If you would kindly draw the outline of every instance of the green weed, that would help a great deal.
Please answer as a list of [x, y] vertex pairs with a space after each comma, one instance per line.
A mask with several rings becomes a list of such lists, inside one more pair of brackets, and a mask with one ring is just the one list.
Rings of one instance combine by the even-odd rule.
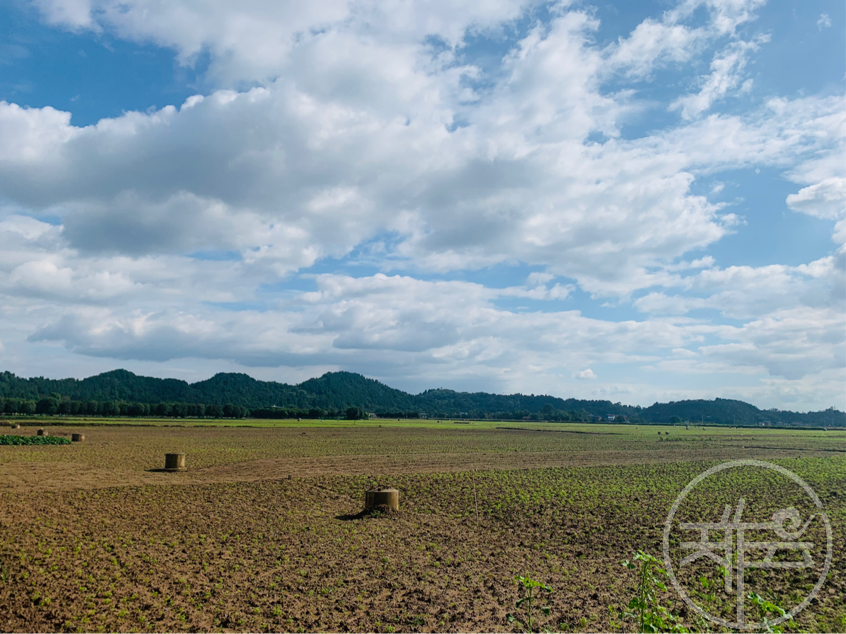
[[667, 591], [666, 585], [663, 580], [667, 574], [659, 560], [653, 556], [639, 550], [634, 557], [634, 563], [627, 560], [622, 562], [624, 567], [637, 572], [637, 580], [636, 595], [628, 604], [629, 611], [623, 612], [623, 617], [636, 620], [638, 624], [638, 631], [644, 633], [667, 632], [686, 633], [688, 630], [682, 626], [678, 618], [671, 613], [668, 609], [660, 605], [657, 594], [659, 590], [663, 592]]
[[[540, 591], [544, 591], [548, 593], [552, 593], [552, 588], [548, 585], [525, 576], [518, 576], [514, 579], [522, 586], [522, 592], [523, 596], [516, 602], [516, 608], [521, 608], [525, 612], [526, 618], [525, 624], [518, 620], [514, 614], [509, 613], [505, 616], [508, 622], [526, 630], [530, 634], [534, 631], [534, 613], [535, 603], [539, 598]], [[545, 605], [539, 608], [542, 613], [546, 616], [550, 616], [550, 607]]]

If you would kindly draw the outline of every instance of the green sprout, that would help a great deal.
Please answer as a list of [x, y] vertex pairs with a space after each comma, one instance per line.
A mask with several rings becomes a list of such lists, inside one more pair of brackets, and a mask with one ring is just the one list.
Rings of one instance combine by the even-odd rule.
[[[525, 576], [518, 576], [514, 579], [522, 585], [523, 596], [517, 601], [515, 607], [520, 608], [522, 607], [526, 614], [526, 620], [525, 624], [518, 620], [514, 614], [508, 613], [506, 617], [509, 623], [515, 624], [519, 627], [523, 628], [530, 634], [534, 631], [535, 622], [533, 616], [533, 612], [536, 602], [539, 598], [538, 594], [535, 594], [535, 590], [551, 593], [553, 589], [548, 585]], [[544, 615], [549, 616], [550, 612], [550, 606], [541, 606], [540, 610]]]
[[634, 557], [634, 563], [627, 560], [622, 563], [626, 568], [637, 571], [638, 577], [636, 595], [628, 604], [629, 611], [623, 613], [623, 618], [636, 619], [638, 623], [638, 631], [644, 633], [667, 632], [684, 633], [688, 631], [670, 611], [659, 604], [657, 592], [667, 590], [663, 579], [667, 574], [658, 559], [651, 555], [639, 550]]
[[[771, 621], [767, 618], [770, 613], [779, 618], [786, 616], [787, 612], [779, 606], [763, 598], [759, 595], [753, 592], [747, 596], [753, 603], [759, 607], [763, 619], [762, 623], [764, 627], [762, 631], [772, 634], [781, 634], [784, 630], [783, 625], [774, 626]], [[790, 619], [787, 622], [792, 625], [794, 620]]]

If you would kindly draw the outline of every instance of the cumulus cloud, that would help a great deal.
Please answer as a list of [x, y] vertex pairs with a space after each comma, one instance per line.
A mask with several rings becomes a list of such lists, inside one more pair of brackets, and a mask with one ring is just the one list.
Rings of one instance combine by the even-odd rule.
[[[461, 96], [462, 67], [419, 66], [420, 50], [386, 56], [396, 67], [377, 63], [386, 52], [336, 28], [297, 46], [291, 74], [246, 92], [220, 91], [150, 113], [131, 113], [84, 128], [70, 126], [68, 113], [0, 104], [5, 157], [0, 156], [0, 186], [20, 204], [62, 215], [68, 246], [88, 254], [120, 253], [132, 256], [212, 250], [237, 250], [244, 263], [283, 275], [327, 257], [342, 257], [364, 241], [388, 234], [396, 236], [390, 266], [412, 266], [442, 273], [518, 261], [546, 268], [550, 273], [572, 279], [591, 294], [625, 296], [640, 288], [674, 283], [673, 269], [687, 252], [706, 247], [723, 237], [735, 218], [690, 189], [694, 170], [752, 162], [777, 163], [820, 144], [813, 116], [799, 122], [796, 103], [779, 103], [768, 119], [713, 118], [691, 127], [629, 141], [615, 140], [614, 118], [626, 108], [601, 92], [602, 54], [589, 43], [597, 22], [583, 11], [563, 11], [547, 25], [532, 29], [503, 59], [502, 73], [483, 100], [467, 104]], [[583, 142], [596, 130], [613, 136], [600, 146]], [[361, 94], [333, 81], [353, 76]], [[469, 124], [449, 131], [457, 115]], [[709, 8], [716, 13], [729, 10], [718, 3]], [[807, 136], [796, 135], [796, 126], [807, 128]]]
[[649, 313], [682, 315], [698, 309], [713, 309], [733, 319], [748, 319], [801, 306], [814, 310], [846, 309], [846, 257], [842, 252], [807, 264], [793, 267], [782, 265], [771, 265], [759, 267], [735, 266], [724, 268], [714, 267], [685, 278], [678, 284], [691, 294], [669, 296], [662, 292], [652, 292], [634, 301], [633, 305], [640, 311]]
[[827, 370], [843, 370], [846, 366], [846, 335], [842, 327], [842, 312], [834, 310], [819, 311], [801, 308], [782, 311], [762, 319], [753, 320], [741, 327], [725, 331], [724, 338], [737, 340], [733, 342], [700, 347], [701, 355], [721, 361], [732, 367], [765, 368], [771, 376], [782, 377], [789, 380], [798, 379]]
[[[580, 280], [593, 292], [608, 293], [655, 282], [647, 268], [717, 240], [725, 232], [716, 207], [687, 192], [692, 178], [659, 156], [644, 155], [640, 148], [615, 143], [601, 148], [587, 148], [572, 142], [571, 112], [561, 122], [553, 112], [527, 114], [529, 127], [548, 119], [550, 135], [544, 141], [523, 139], [517, 146], [491, 147], [494, 138], [508, 139], [508, 131], [491, 129], [491, 118], [481, 113], [479, 125], [449, 134], [437, 110], [412, 123], [317, 103], [284, 84], [245, 93], [218, 93], [179, 111], [169, 107], [148, 116], [134, 113], [81, 130], [53, 119], [31, 150], [46, 157], [38, 166], [12, 160], [0, 172], [0, 184], [20, 202], [65, 214], [66, 236], [74, 248], [90, 252], [124, 252], [130, 254], [195, 250], [202, 247], [239, 249], [249, 261], [272, 262], [282, 271], [310, 265], [319, 257], [344, 255], [360, 242], [388, 231], [402, 235], [396, 255], [434, 270], [479, 268], [514, 259], [547, 266], [555, 273]], [[654, 218], [663, 231], [653, 234], [643, 218]], [[23, 119], [38, 119], [38, 110], [16, 111]]]
[[[210, 76], [217, 85], [238, 86], [245, 82], [269, 80], [291, 70], [297, 52], [327, 38], [335, 49], [325, 47], [321, 52], [342, 63], [348, 60], [350, 41], [343, 38], [346, 31], [371, 40], [375, 35], [396, 52], [400, 52], [405, 44], [419, 41], [431, 35], [453, 46], [460, 44], [468, 30], [484, 31], [516, 19], [536, 1], [484, 0], [439, 1], [422, 3], [362, 0], [333, 0], [304, 3], [280, 3], [267, 0], [251, 0], [236, 5], [224, 0], [201, 2], [153, 2], [145, 0], [39, 0], [38, 5], [49, 22], [77, 29], [110, 30], [129, 40], [154, 43], [175, 50], [181, 64], [192, 65], [202, 52], [208, 52], [211, 60]], [[355, 53], [374, 54], [374, 48], [355, 46]], [[339, 75], [335, 78], [355, 88], [354, 77], [343, 78]], [[392, 65], [392, 57], [379, 58], [388, 68]]]
[[574, 375], [576, 379], [583, 380], [591, 380], [597, 378], [596, 374], [589, 368], [578, 372]]
[[821, 218], [839, 220], [846, 217], [846, 178], [832, 177], [810, 186], [804, 188], [797, 193], [787, 196], [787, 204], [793, 210]]

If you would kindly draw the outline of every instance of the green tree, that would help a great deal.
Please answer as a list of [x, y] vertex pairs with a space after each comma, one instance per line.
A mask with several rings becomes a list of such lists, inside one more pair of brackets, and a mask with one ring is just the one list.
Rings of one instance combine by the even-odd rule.
[[42, 398], [37, 403], [35, 413], [46, 415], [53, 415], [58, 413], [59, 403], [55, 398]]
[[210, 404], [205, 407], [205, 417], [218, 418], [223, 417], [223, 406], [216, 404]]
[[130, 403], [127, 409], [127, 415], [133, 417], [141, 417], [145, 416], [149, 414], [149, 406], [142, 403], [134, 402]]
[[188, 408], [187, 404], [183, 403], [172, 403], [170, 410], [170, 416], [176, 418], [185, 418], [188, 412]]

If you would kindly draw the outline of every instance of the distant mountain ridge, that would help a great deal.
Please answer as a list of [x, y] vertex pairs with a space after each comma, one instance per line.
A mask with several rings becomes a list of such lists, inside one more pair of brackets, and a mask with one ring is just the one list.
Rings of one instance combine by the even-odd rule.
[[599, 400], [566, 399], [545, 395], [469, 393], [443, 389], [427, 390], [417, 395], [412, 395], [356, 373], [330, 372], [297, 385], [257, 380], [243, 373], [218, 373], [209, 379], [191, 384], [183, 380], [145, 377], [120, 369], [82, 379], [21, 378], [9, 372], [0, 372], [0, 398], [37, 400], [54, 395], [76, 401], [122, 401], [152, 404], [171, 402], [224, 405], [231, 404], [251, 409], [280, 407], [306, 409], [343, 410], [348, 407], [358, 407], [379, 413], [416, 412], [438, 417], [495, 418], [525, 418], [555, 420], [586, 420], [621, 416], [627, 420], [659, 423], [689, 421], [731, 425], [786, 424], [846, 427], [846, 414], [832, 408], [819, 412], [799, 413], [777, 410], [762, 410], [745, 402], [718, 398], [714, 400], [694, 400], [655, 404], [646, 408]]

